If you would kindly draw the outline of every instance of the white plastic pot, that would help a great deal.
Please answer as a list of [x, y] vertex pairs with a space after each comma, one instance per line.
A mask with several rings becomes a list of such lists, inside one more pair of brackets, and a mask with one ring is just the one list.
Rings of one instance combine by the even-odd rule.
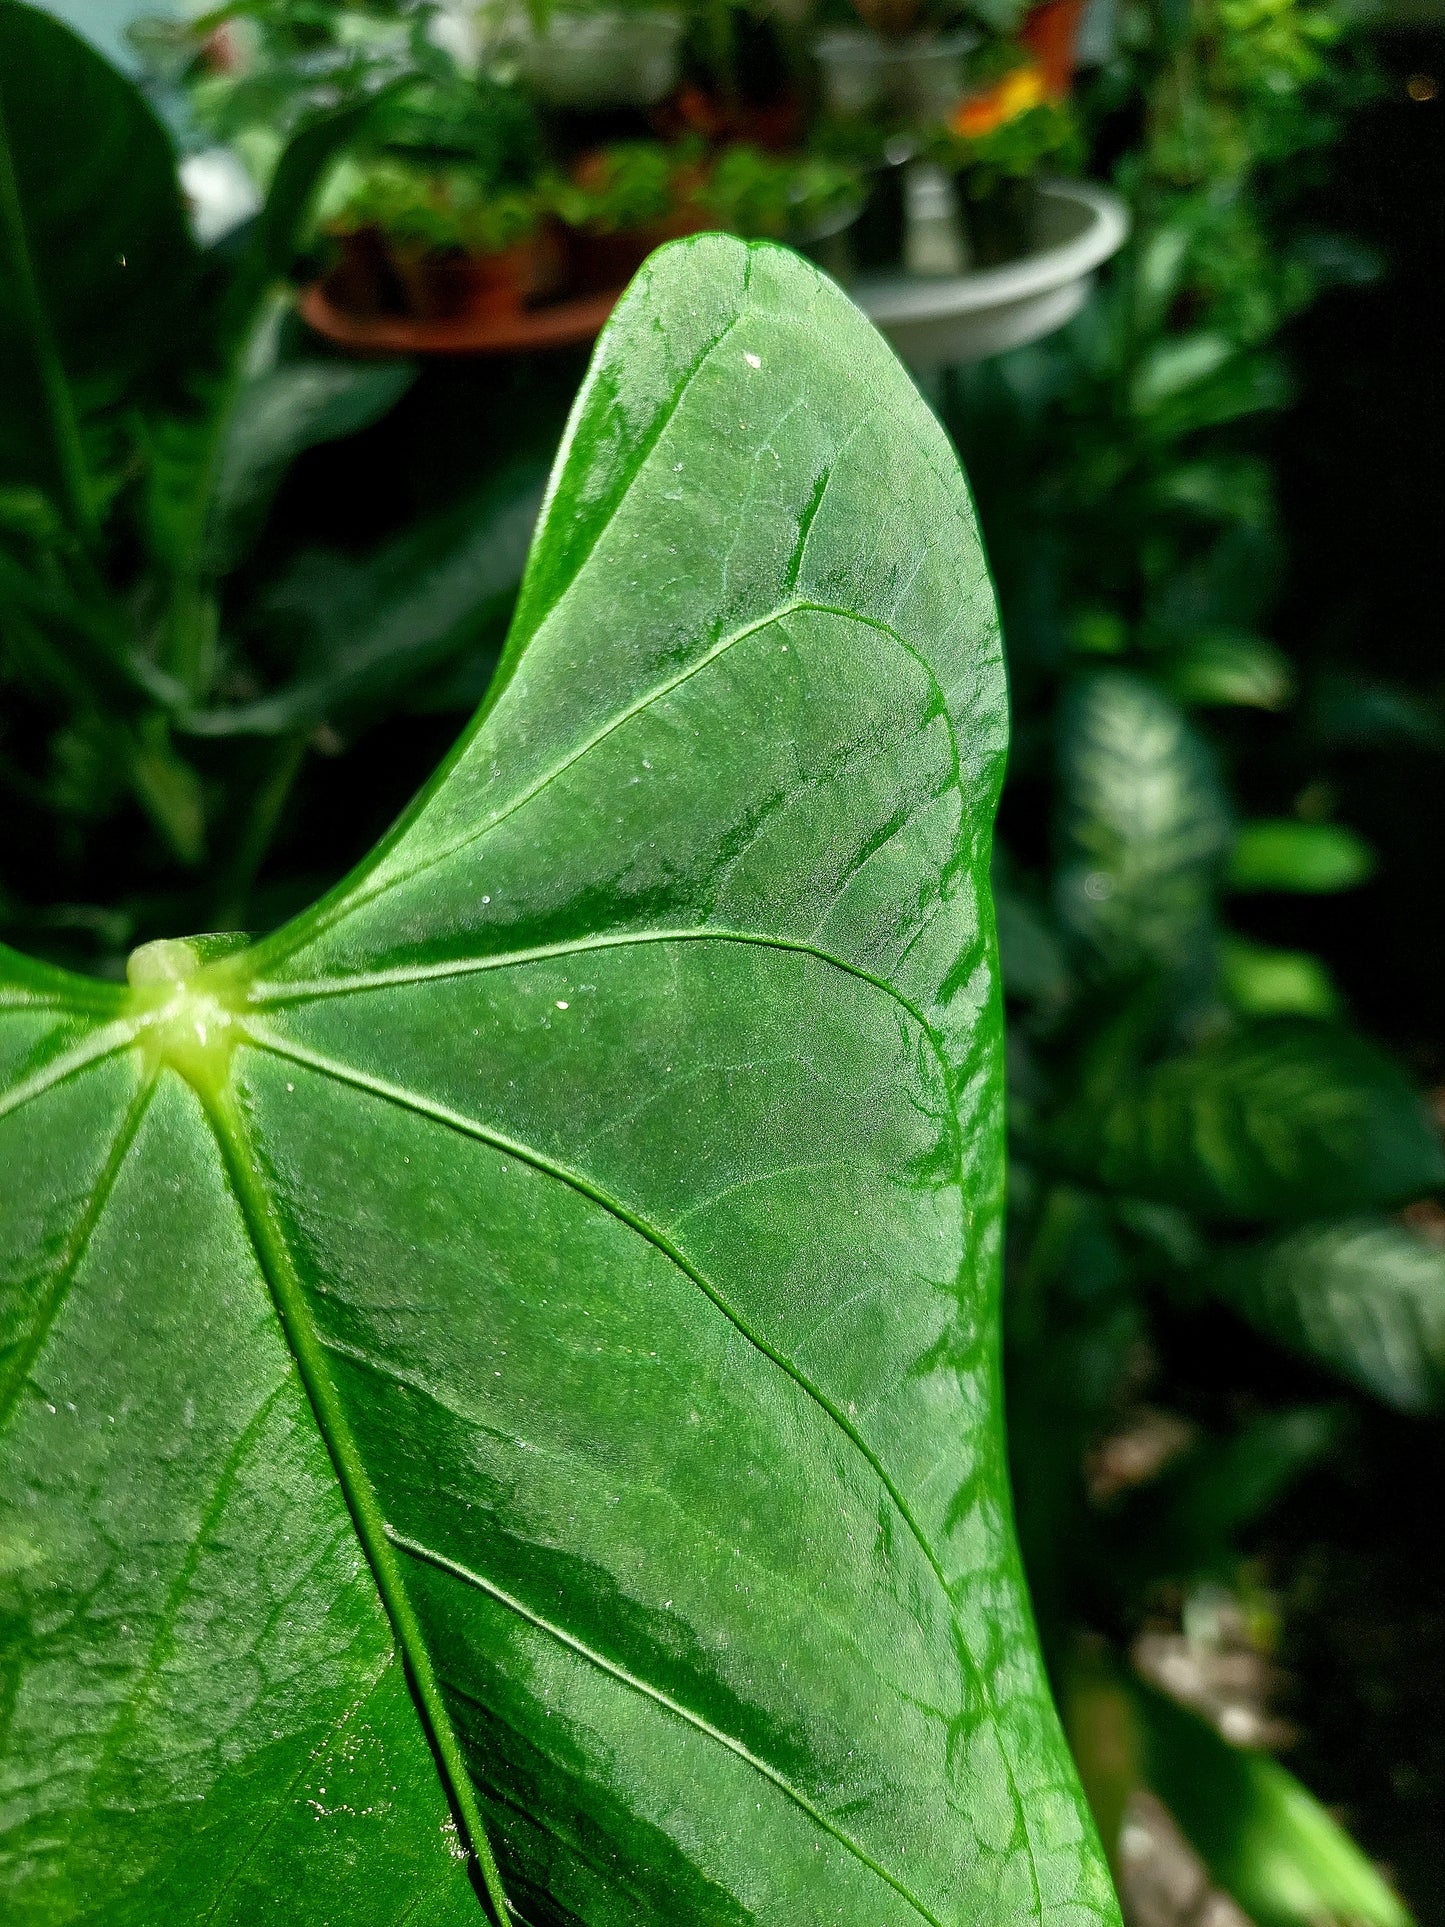
[[1121, 247], [1129, 231], [1128, 211], [1116, 195], [1093, 184], [1062, 180], [1040, 183], [1034, 248], [1013, 262], [943, 280], [899, 274], [863, 276], [849, 290], [855, 300], [893, 344], [902, 359], [919, 373], [978, 360], [1039, 338], [1064, 325], [1084, 304], [1095, 270]]
[[848, 120], [890, 112], [922, 123], [946, 122], [964, 94], [966, 57], [977, 44], [977, 35], [967, 30], [911, 37], [894, 43], [862, 28], [842, 28], [821, 33], [815, 43], [825, 107], [835, 116]]

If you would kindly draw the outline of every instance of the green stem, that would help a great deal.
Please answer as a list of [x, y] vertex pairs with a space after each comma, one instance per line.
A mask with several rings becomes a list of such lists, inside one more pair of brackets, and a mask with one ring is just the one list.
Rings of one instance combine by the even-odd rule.
[[215, 597], [199, 568], [188, 563], [172, 582], [163, 653], [166, 670], [183, 687], [193, 704], [202, 703], [209, 691], [216, 655], [215, 644], [218, 614]]

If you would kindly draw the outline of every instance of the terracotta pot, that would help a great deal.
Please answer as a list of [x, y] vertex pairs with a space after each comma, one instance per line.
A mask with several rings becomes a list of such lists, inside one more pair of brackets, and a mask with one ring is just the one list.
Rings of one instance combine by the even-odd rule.
[[870, 29], [888, 39], [901, 39], [915, 32], [922, 9], [922, 0], [854, 0], [855, 11]]
[[578, 294], [594, 294], [625, 287], [647, 256], [665, 243], [703, 230], [708, 224], [701, 212], [683, 209], [662, 219], [613, 233], [590, 233], [585, 230], [568, 230], [566, 240], [566, 278], [571, 289]]
[[402, 311], [403, 291], [384, 237], [378, 228], [369, 226], [331, 236], [339, 253], [335, 264], [324, 278], [328, 298], [342, 311], [362, 318]]
[[710, 143], [747, 142], [772, 152], [787, 152], [801, 146], [807, 122], [807, 104], [800, 90], [795, 88], [767, 101], [726, 100], [690, 82], [682, 86], [651, 116], [655, 130], [665, 139], [676, 140], [689, 135], [700, 135]]
[[1075, 50], [1086, 0], [1045, 0], [1044, 4], [1031, 8], [1019, 33], [1020, 42], [1029, 49], [1042, 73], [1047, 97], [1060, 102], [1070, 94], [1075, 67]]
[[517, 316], [547, 284], [550, 263], [546, 249], [537, 237], [497, 252], [483, 255], [394, 249], [391, 256], [405, 296], [405, 312], [423, 320], [483, 320]]

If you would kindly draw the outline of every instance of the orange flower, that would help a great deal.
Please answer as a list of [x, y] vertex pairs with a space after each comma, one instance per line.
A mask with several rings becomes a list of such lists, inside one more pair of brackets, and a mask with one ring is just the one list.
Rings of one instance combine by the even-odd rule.
[[1043, 75], [1038, 66], [1028, 63], [1012, 70], [991, 88], [966, 98], [956, 112], [950, 124], [954, 133], [965, 138], [979, 138], [1045, 101], [1047, 94]]

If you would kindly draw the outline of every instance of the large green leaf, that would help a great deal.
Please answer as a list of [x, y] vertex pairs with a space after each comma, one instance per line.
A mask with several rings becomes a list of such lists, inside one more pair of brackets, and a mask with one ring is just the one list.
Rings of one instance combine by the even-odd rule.
[[1001, 1198], [1000, 1001], [985, 872], [1006, 727], [995, 613], [965, 488], [945, 439], [876, 334], [817, 272], [780, 251], [705, 236], [659, 256], [613, 317], [571, 421], [494, 691], [438, 779], [356, 874], [306, 917], [249, 951], [205, 941], [147, 946], [118, 990], [10, 959], [0, 1035], [8, 1060], [2, 1146], [7, 1416], [0, 1484], [7, 1667], [2, 1893], [17, 1922], [460, 1921], [475, 1909], [447, 1806], [485, 1865], [484, 1819], [510, 1900], [530, 1922], [868, 1927], [1117, 1917], [1040, 1668], [1009, 1517], [998, 1395], [997, 1266]]
[[1234, 1253], [1213, 1275], [1214, 1288], [1252, 1322], [1287, 1345], [1325, 1363], [1385, 1401], [1406, 1411], [1423, 1412], [1437, 1407], [1445, 1396], [1445, 1251], [1394, 1221], [1360, 1218], [1309, 1225], [1268, 1244]]
[[1364, 1040], [1340, 1027], [1282, 1018], [1245, 1025], [1200, 1048], [1118, 1081], [1109, 1094], [1090, 1087], [1051, 1126], [1050, 1149], [1067, 1167], [1109, 1187], [1225, 1218], [1285, 1218], [1399, 1203], [1445, 1181], [1445, 1157], [1424, 1105], [1397, 1068]]
[[176, 354], [195, 265], [195, 252], [187, 232], [170, 141], [140, 93], [67, 27], [18, 0], [0, 0], [0, 365], [5, 371], [0, 416], [0, 480], [36, 482], [55, 491], [72, 515], [85, 522], [94, 509], [80, 447], [80, 426], [86, 411], [123, 401]]

